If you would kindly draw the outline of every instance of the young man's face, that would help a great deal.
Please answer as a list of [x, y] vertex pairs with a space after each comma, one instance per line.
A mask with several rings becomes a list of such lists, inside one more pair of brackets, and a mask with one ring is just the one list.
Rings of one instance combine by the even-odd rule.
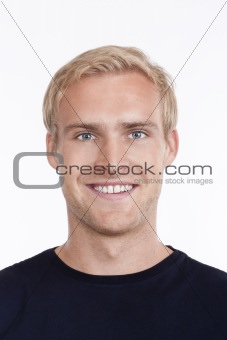
[[[68, 173], [64, 178], [63, 191], [70, 216], [77, 222], [83, 217], [80, 225], [102, 234], [114, 235], [136, 230], [147, 223], [146, 218], [150, 223], [154, 223], [157, 201], [160, 193], [162, 174], [165, 166], [171, 163], [175, 156], [177, 149], [177, 135], [175, 130], [165, 139], [161, 116], [161, 105], [156, 106], [160, 100], [160, 96], [154, 85], [146, 77], [138, 72], [120, 74], [109, 74], [85, 78], [68, 89], [60, 103], [60, 108], [58, 118], [58, 137], [56, 151], [62, 154]], [[103, 193], [108, 190], [101, 188], [104, 192], [100, 193], [94, 187], [103, 187], [106, 181], [106, 187], [112, 185], [107, 192], [119, 191], [123, 183], [134, 186], [127, 193]], [[69, 167], [73, 165], [80, 166], [90, 165], [82, 174], [75, 166], [69, 175]], [[118, 166], [116, 175], [112, 173], [113, 168], [106, 168], [105, 174], [100, 174], [108, 164]], [[51, 135], [47, 135], [48, 151], [53, 151]], [[152, 179], [154, 183], [144, 183], [148, 179]], [[52, 166], [57, 167], [52, 158], [51, 161]], [[151, 170], [145, 170], [145, 164]], [[120, 165], [128, 166], [119, 169]], [[102, 166], [100, 172], [97, 166]], [[120, 186], [114, 188], [115, 184]], [[92, 172], [88, 175], [84, 174]]]

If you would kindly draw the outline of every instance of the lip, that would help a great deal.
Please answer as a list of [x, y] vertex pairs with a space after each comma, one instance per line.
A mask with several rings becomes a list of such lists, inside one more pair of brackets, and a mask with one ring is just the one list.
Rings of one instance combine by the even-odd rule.
[[113, 185], [111, 186], [120, 185], [130, 185], [135, 186], [135, 184], [131, 182], [117, 181], [114, 182], [113, 180], [112, 182], [107, 180], [107, 181], [102, 182], [90, 183], [87, 185], [98, 186], [104, 186]]
[[121, 182], [123, 183], [115, 182], [108, 182], [108, 185], [133, 185], [133, 188], [130, 190], [126, 192], [116, 193], [110, 194], [106, 194], [98, 191], [94, 189], [94, 186], [105, 186], [103, 185], [107, 182], [102, 183], [96, 183], [88, 184], [87, 186], [96, 196], [109, 200], [120, 200], [131, 196], [129, 195], [138, 187], [137, 183], [136, 185], [128, 182], [127, 183]]

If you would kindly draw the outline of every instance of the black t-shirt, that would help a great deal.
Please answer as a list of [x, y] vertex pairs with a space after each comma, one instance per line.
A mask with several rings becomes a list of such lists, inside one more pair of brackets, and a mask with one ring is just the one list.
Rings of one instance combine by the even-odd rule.
[[180, 251], [168, 246], [174, 251], [171, 255], [151, 268], [132, 274], [110, 276], [92, 275], [80, 272], [69, 267], [55, 254], [54, 249], [49, 249], [31, 258], [0, 271], [0, 339], [31, 340], [59, 339], [68, 340], [141, 340], [145, 339], [160, 340], [216, 340], [227, 339], [227, 273], [196, 261]]

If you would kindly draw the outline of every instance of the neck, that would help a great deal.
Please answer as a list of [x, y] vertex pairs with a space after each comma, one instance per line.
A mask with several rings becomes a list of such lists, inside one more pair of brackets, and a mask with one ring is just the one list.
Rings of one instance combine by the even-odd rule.
[[76, 224], [69, 220], [69, 237], [67, 242], [55, 250], [56, 254], [69, 266], [82, 272], [95, 275], [119, 275], [135, 273], [149, 268], [155, 265], [172, 253], [172, 250], [164, 246], [158, 239], [154, 225], [146, 224], [132, 233], [127, 233], [120, 235], [104, 235], [93, 231], [87, 227], [80, 225], [74, 230]]

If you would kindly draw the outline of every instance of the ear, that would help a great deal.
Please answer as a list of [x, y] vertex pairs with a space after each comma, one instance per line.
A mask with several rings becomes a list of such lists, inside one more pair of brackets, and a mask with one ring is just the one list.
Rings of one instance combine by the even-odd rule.
[[164, 165], [167, 166], [171, 164], [173, 164], [172, 163], [176, 157], [178, 151], [179, 143], [179, 138], [178, 133], [176, 129], [173, 129], [168, 135], [166, 139], [167, 144], [166, 145], [166, 149], [165, 160]]
[[[47, 132], [46, 139], [46, 148], [47, 152], [57, 152], [56, 147], [56, 142], [53, 136], [50, 132]], [[52, 166], [55, 170], [58, 165], [58, 163], [56, 158], [53, 154], [53, 156], [47, 155], [47, 158], [50, 165]]]

